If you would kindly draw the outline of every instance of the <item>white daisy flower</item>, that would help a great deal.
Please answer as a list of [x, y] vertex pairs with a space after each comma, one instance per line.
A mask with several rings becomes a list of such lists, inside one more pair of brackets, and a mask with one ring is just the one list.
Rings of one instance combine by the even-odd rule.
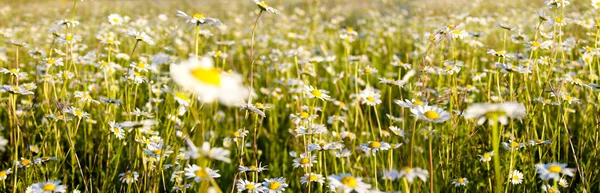
[[241, 179], [237, 181], [236, 187], [239, 192], [245, 191], [249, 193], [259, 193], [263, 191], [265, 187], [264, 186], [263, 188], [261, 183], [257, 183], [246, 180], [241, 180]]
[[423, 181], [424, 182], [428, 181], [427, 180], [427, 177], [429, 173], [428, 171], [424, 169], [418, 168], [404, 167], [399, 173], [400, 176], [405, 177], [409, 183], [412, 183], [415, 177], [417, 177]]
[[177, 16], [181, 17], [186, 19], [186, 23], [190, 23], [198, 26], [207, 25], [211, 26], [212, 25], [219, 26], [223, 24], [219, 20], [215, 18], [205, 17], [204, 15], [197, 13], [196, 13], [191, 16], [187, 15], [185, 12], [178, 10], [177, 11]]
[[32, 192], [37, 193], [47, 193], [62, 192], [66, 192], [66, 185], [61, 185], [61, 181], [60, 180], [56, 181], [51, 180], [44, 182], [40, 183], [36, 183], [31, 185], [32, 189]]
[[452, 183], [455, 187], [463, 186], [466, 186], [469, 182], [467, 178], [456, 178], [458, 179], [454, 179], [453, 178]]
[[523, 182], [523, 173], [517, 170], [512, 171], [509, 175], [509, 180], [513, 185], [520, 184]]
[[119, 174], [120, 180], [122, 182], [129, 184], [134, 182], [138, 180], [139, 174], [136, 172], [135, 171], [133, 172], [129, 170], [130, 171], [128, 171], [124, 173]]
[[188, 163], [188, 167], [184, 169], [185, 171], [185, 175], [188, 179], [192, 179], [197, 183], [198, 183], [203, 180], [208, 180], [216, 178], [219, 178], [221, 175], [217, 172], [220, 170], [213, 170], [207, 167], [203, 168], [200, 167], [194, 164], [190, 166]]
[[389, 143], [385, 142], [371, 141], [367, 141], [369, 142], [360, 145], [361, 150], [362, 150], [366, 153], [367, 153], [371, 152], [374, 156], [376, 152], [382, 150], [387, 150], [391, 149], [391, 145]]
[[217, 100], [222, 104], [229, 106], [240, 106], [244, 104], [244, 100], [248, 98], [249, 96], [248, 88], [242, 85], [242, 80], [241, 76], [235, 73], [228, 74], [223, 72], [221, 72], [213, 67], [213, 62], [212, 58], [206, 57], [202, 57], [197, 60], [192, 58], [179, 64], [172, 64], [170, 68], [170, 72], [172, 79], [182, 87], [193, 91], [197, 96], [198, 100], [204, 103], [211, 103]]
[[285, 179], [284, 177], [281, 177], [277, 178], [265, 179], [265, 181], [261, 184], [263, 184], [262, 187], [264, 187], [263, 193], [280, 193], [284, 192], [286, 187], [288, 187], [288, 185], [285, 181]]
[[310, 182], [316, 182], [320, 184], [323, 184], [325, 179], [322, 174], [309, 173], [307, 173], [303, 175], [300, 180], [301, 184], [306, 184]]
[[556, 181], [560, 180], [561, 174], [569, 176], [573, 176], [574, 174], [574, 169], [570, 168], [566, 168], [567, 164], [563, 163], [559, 163], [554, 162], [547, 164], [536, 164], [536, 166], [537, 172], [540, 178], [541, 179], [547, 181], [551, 179], [552, 179]]
[[363, 182], [361, 177], [355, 177], [350, 174], [341, 174], [339, 175], [330, 175], [328, 178], [330, 187], [334, 192], [343, 193], [341, 192], [346, 193], [350, 192], [355, 191], [358, 193], [366, 193], [370, 192], [371, 185]]
[[123, 22], [123, 18], [118, 14], [111, 14], [108, 16], [108, 20], [111, 25], [121, 25]]
[[412, 113], [420, 119], [427, 121], [425, 122], [441, 123], [446, 121], [450, 119], [451, 118], [450, 114], [443, 109], [435, 106], [423, 105], [425, 106], [417, 106], [413, 108], [410, 109], [411, 113]]
[[[477, 118], [477, 124], [480, 125], [484, 123], [487, 119], [491, 119], [496, 120], [504, 125], [508, 124], [508, 118], [519, 119], [523, 118], [526, 114], [525, 106], [521, 103], [513, 102], [508, 102], [504, 103], [496, 103], [492, 104], [488, 103], [479, 103], [473, 104], [467, 108], [464, 112], [464, 117], [467, 119]], [[495, 124], [492, 120], [487, 122], [492, 125]]]
[[319, 99], [328, 101], [332, 99], [331, 98], [328, 94], [328, 91], [317, 89], [311, 86], [305, 86], [305, 94], [310, 98], [317, 98]]
[[273, 7], [268, 6], [268, 4], [261, 0], [252, 0], [250, 1], [254, 3], [262, 10], [260, 11], [265, 11], [274, 13], [278, 15], [281, 13], [276, 9], [272, 8]]
[[360, 92], [358, 96], [361, 102], [361, 104], [366, 104], [372, 106], [374, 106], [379, 104], [382, 102], [380, 98], [382, 96], [371, 87], [367, 87], [367, 88]]

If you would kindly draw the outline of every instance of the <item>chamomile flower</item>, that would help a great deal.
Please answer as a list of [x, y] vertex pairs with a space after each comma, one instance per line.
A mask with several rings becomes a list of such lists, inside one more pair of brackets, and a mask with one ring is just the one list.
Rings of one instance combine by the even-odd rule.
[[120, 124], [113, 121], [112, 121], [110, 122], [109, 123], [110, 131], [119, 139], [123, 139], [125, 135], [125, 134]]
[[121, 25], [123, 22], [123, 18], [118, 14], [111, 14], [108, 16], [108, 20], [111, 25]]
[[259, 172], [259, 173], [263, 171], [268, 170], [267, 165], [262, 166], [262, 162], [261, 164], [260, 162], [258, 166], [254, 165], [249, 166], [249, 167], [244, 166], [240, 166], [239, 165], [238, 170], [243, 173], [246, 172]]
[[236, 183], [236, 187], [239, 192], [241, 192], [245, 191], [248, 193], [259, 193], [263, 191], [265, 187], [261, 186], [264, 184], [249, 181], [247, 180], [241, 180], [241, 179]]
[[560, 189], [559, 191], [558, 188], [548, 185], [544, 184], [542, 185], [542, 189], [544, 192], [551, 193], [560, 193]]
[[221, 72], [213, 67], [213, 59], [208, 57], [203, 57], [198, 59], [192, 58], [179, 64], [172, 64], [170, 67], [170, 73], [173, 80], [183, 88], [193, 91], [197, 96], [198, 100], [204, 103], [211, 103], [218, 100], [222, 104], [229, 106], [241, 106], [249, 96], [248, 89], [242, 85], [242, 79], [240, 75], [235, 73], [230, 74]]
[[427, 121], [425, 122], [442, 123], [450, 119], [450, 114], [443, 109], [435, 106], [423, 105], [425, 106], [419, 106], [410, 109], [411, 113], [412, 113], [420, 119]]
[[314, 156], [310, 156], [307, 154], [299, 154], [301, 155], [297, 158], [293, 160], [293, 163], [292, 165], [294, 168], [303, 167], [301, 168], [312, 167], [314, 163], [315, 164], [317, 163], [315, 154]]
[[264, 187], [263, 193], [281, 193], [285, 191], [285, 187], [286, 189], [289, 185], [284, 181], [287, 180], [283, 177], [278, 177], [280, 178], [275, 178], [267, 179], [262, 183], [262, 187]]
[[45, 182], [39, 183], [35, 183], [31, 185], [32, 189], [34, 193], [43, 193], [66, 192], [66, 185], [61, 185], [61, 181], [60, 180], [54, 181], [55, 180], [50, 180]]
[[562, 163], [552, 162], [553, 163], [545, 164], [536, 164], [536, 169], [540, 179], [547, 181], [551, 179], [557, 181], [560, 179], [561, 175], [573, 176], [574, 174], [574, 169], [570, 168], [566, 168], [567, 164]]
[[317, 98], [319, 99], [328, 101], [332, 99], [331, 98], [328, 94], [328, 91], [317, 89], [311, 86], [305, 86], [305, 94], [310, 98]]
[[197, 183], [198, 183], [203, 180], [210, 180], [212, 179], [221, 177], [221, 175], [217, 172], [220, 170], [213, 170], [207, 167], [203, 168], [200, 167], [194, 164], [193, 165], [189, 165], [184, 169], [185, 171], [185, 175], [188, 179], [192, 179]]
[[454, 179], [453, 178], [452, 183], [455, 187], [463, 186], [466, 186], [469, 182], [467, 178], [456, 178], [458, 179]]
[[517, 170], [513, 170], [509, 175], [509, 182], [513, 184], [513, 185], [520, 184], [523, 182], [523, 173]]
[[508, 118], [519, 119], [523, 118], [526, 114], [525, 106], [521, 103], [513, 102], [508, 102], [504, 103], [496, 103], [492, 104], [486, 103], [479, 103], [473, 104], [466, 109], [463, 116], [467, 119], [477, 118], [477, 124], [482, 125], [488, 119], [495, 121], [488, 121], [489, 124], [492, 125], [497, 121], [504, 125], [508, 124]]
[[372, 153], [374, 156], [376, 152], [382, 150], [387, 150], [391, 149], [391, 145], [389, 143], [385, 142], [371, 141], [367, 141], [369, 142], [360, 145], [361, 150], [362, 150], [366, 153]]
[[311, 182], [315, 182], [321, 184], [323, 184], [325, 179], [322, 174], [309, 173], [307, 173], [303, 175], [300, 180], [301, 184], [306, 184]]
[[31, 166], [33, 162], [29, 159], [21, 157], [21, 160], [19, 161], [15, 161], [16, 165], [17, 163], [18, 168], [29, 167]]
[[370, 106], [374, 106], [379, 104], [382, 102], [380, 98], [382, 96], [372, 88], [371, 87], [367, 87], [367, 88], [360, 92], [358, 96], [361, 102], [361, 104], [366, 104]]
[[341, 174], [339, 175], [330, 175], [328, 178], [330, 187], [334, 192], [343, 193], [351, 192], [355, 191], [358, 193], [365, 193], [370, 192], [371, 185], [363, 182], [361, 177], [354, 177], [353, 175], [349, 174]]
[[405, 131], [395, 126], [390, 126], [389, 128], [392, 132], [394, 135], [398, 136], [405, 137]]
[[8, 175], [12, 173], [12, 172], [11, 168], [7, 168], [9, 169], [1, 170], [0, 171], [0, 181], [2, 181], [6, 180]]
[[276, 9], [269, 6], [268, 4], [261, 0], [252, 0], [250, 1], [254, 3], [262, 10], [260, 11], [265, 11], [277, 14], [278, 15], [281, 13]]
[[419, 178], [420, 179], [424, 182], [428, 181], [427, 180], [427, 177], [429, 173], [427, 170], [419, 168], [405, 167], [401, 170], [400, 169], [399, 175], [406, 178], [409, 183], [411, 183], [413, 182], [415, 177]]
[[219, 20], [215, 18], [205, 17], [204, 15], [197, 13], [196, 13], [191, 16], [187, 15], [185, 12], [178, 10], [177, 11], [177, 16], [181, 17], [186, 19], [186, 23], [190, 23], [199, 26], [203, 25], [207, 25], [211, 26], [212, 25], [219, 26], [222, 24]]
[[128, 184], [133, 183], [137, 181], [139, 177], [139, 175], [138, 173], [134, 171], [128, 170], [129, 171], [119, 174], [120, 180], [121, 182], [126, 183]]
[[482, 162], [487, 162], [491, 161], [492, 158], [494, 154], [494, 152], [492, 151], [488, 152], [486, 152], [481, 155], [479, 155], [481, 163]]
[[508, 142], [502, 142], [503, 147], [507, 150], [519, 150], [521, 148], [525, 147], [525, 145], [524, 143], [520, 143], [513, 140], [509, 140]]
[[600, 7], [600, 0], [591, 0], [591, 3], [594, 8], [595, 9], [599, 9]]
[[151, 45], [155, 44], [154, 40], [148, 35], [144, 32], [139, 32], [135, 30], [131, 29], [130, 28], [127, 32], [127, 36], [128, 35], [135, 38], [137, 42], [144, 42]]
[[564, 188], [570, 187], [569, 186], [569, 184], [567, 180], [563, 177], [562, 176], [558, 182], [558, 185]]
[[413, 99], [411, 100], [406, 99], [402, 100], [395, 100], [394, 102], [398, 105], [405, 108], [416, 108], [418, 106], [422, 106], [427, 105], [427, 102], [424, 102], [419, 99]]

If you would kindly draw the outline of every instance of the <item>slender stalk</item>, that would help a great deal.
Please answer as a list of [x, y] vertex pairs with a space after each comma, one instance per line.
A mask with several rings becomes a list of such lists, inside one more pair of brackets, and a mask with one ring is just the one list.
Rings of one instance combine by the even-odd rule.
[[493, 116], [492, 121], [493, 124], [492, 129], [492, 144], [494, 153], [493, 158], [494, 167], [495, 181], [495, 186], [496, 192], [503, 192], [503, 189], [502, 184], [503, 179], [500, 166], [499, 149], [499, 135], [497, 118]]
[[250, 72], [250, 86], [249, 93], [248, 103], [250, 103], [252, 98], [251, 95], [253, 91], [253, 87], [254, 71], [254, 54], [253, 56], [254, 50], [253, 52], [254, 46], [254, 40], [256, 29], [258, 22], [259, 19], [263, 12], [263, 10], [261, 10], [257, 16], [254, 24], [251, 36], [250, 49], [250, 53], [249, 57], [251, 65]]

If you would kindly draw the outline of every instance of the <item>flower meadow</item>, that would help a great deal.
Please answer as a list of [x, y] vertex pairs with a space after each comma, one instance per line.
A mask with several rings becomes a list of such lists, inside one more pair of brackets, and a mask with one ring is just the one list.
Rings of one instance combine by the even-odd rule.
[[599, 126], [600, 122], [600, 0], [551, 0], [477, 1], [337, 0], [126, 1], [90, 0], [40, 1], [8, 1], [0, 6], [0, 191], [35, 193], [74, 192], [192, 192], [227, 193], [336, 192], [340, 193], [419, 192], [591, 192], [600, 192]]

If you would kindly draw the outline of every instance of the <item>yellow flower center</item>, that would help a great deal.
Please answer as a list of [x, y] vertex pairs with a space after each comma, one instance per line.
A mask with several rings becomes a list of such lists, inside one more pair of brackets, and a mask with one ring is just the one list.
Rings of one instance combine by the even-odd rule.
[[194, 175], [197, 177], [208, 177], [208, 175], [205, 171], [204, 169], [198, 169], [198, 170], [194, 172]]
[[514, 141], [512, 141], [510, 145], [512, 148], [517, 148], [521, 145], [520, 144]]
[[191, 72], [192, 76], [198, 80], [204, 83], [216, 86], [220, 86], [221, 80], [219, 72], [217, 69], [211, 69], [203, 68], [199, 67], [201, 68], [192, 69]]
[[308, 158], [303, 158], [300, 160], [300, 164], [308, 164], [310, 161], [310, 159]]
[[485, 113], [485, 116], [488, 118], [496, 118], [504, 116], [507, 114], [505, 111], [492, 111]]
[[375, 101], [374, 97], [370, 96], [368, 96], [367, 95], [366, 100], [370, 102], [374, 102]]
[[162, 153], [163, 152], [159, 149], [154, 149], [156, 150], [152, 150], [152, 153], [158, 155]]
[[120, 132], [119, 128], [115, 127], [114, 129], [113, 127], [113, 131], [117, 134], [120, 134]]
[[8, 176], [7, 175], [6, 171], [0, 171], [0, 178], [4, 177]]
[[51, 191], [55, 190], [55, 185], [52, 183], [47, 183], [42, 186], [42, 190], [47, 191]]
[[365, 73], [371, 73], [372, 71], [372, 69], [368, 67], [367, 66], [364, 70]]
[[201, 14], [195, 13], [192, 17], [195, 19], [201, 19], [205, 18], [205, 16]]
[[12, 69], [8, 71], [13, 74], [16, 74], [20, 71], [17, 69]]
[[240, 136], [240, 132], [237, 132], [237, 131], [233, 133], [234, 138], [235, 137], [239, 137]]
[[548, 171], [555, 173], [560, 173], [562, 171], [562, 167], [561, 167], [558, 165], [552, 165], [548, 167]]
[[26, 159], [25, 159], [21, 161], [21, 165], [28, 165], [32, 162], [30, 160]]
[[381, 144], [379, 142], [375, 141], [374, 141], [370, 143], [369, 143], [368, 147], [372, 149], [375, 149], [381, 147]]
[[250, 184], [246, 184], [245, 188], [248, 190], [253, 190], [255, 188], [254, 184], [248, 183]]
[[410, 167], [405, 167], [404, 169], [406, 173], [410, 173], [412, 170], [412, 168]]
[[555, 17], [555, 22], [558, 23], [562, 22], [563, 19], [561, 17], [557, 17], [556, 19]]
[[341, 178], [340, 182], [345, 185], [349, 187], [353, 187], [352, 188], [357, 186], [357, 182], [355, 178], [351, 176], [347, 176], [342, 178]]
[[460, 178], [456, 181], [459, 183], [464, 183], [464, 181], [465, 183], [464, 178]]
[[416, 100], [412, 103], [415, 105], [419, 105], [417, 106], [422, 105], [423, 105], [423, 102], [419, 100]]
[[301, 117], [305, 119], [309, 117], [309, 114], [305, 112], [301, 112], [300, 114], [300, 118]]
[[177, 92], [175, 93], [175, 97], [176, 97], [182, 100], [187, 102], [188, 101], [190, 100], [188, 96], [185, 94], [181, 92]]
[[253, 165], [248, 168], [251, 170], [256, 170], [257, 168], [257, 167]]
[[270, 190], [276, 190], [282, 185], [278, 182], [274, 181], [270, 183], [268, 187]]
[[320, 97], [318, 98], [322, 97], [322, 95], [321, 91], [317, 89], [313, 89], [311, 92], [312, 95], [316, 97]]
[[436, 119], [440, 118], [440, 115], [436, 112], [431, 110], [426, 112], [423, 115], [427, 118], [432, 120], [436, 120]]
[[534, 41], [533, 43], [532, 41], [532, 46], [535, 47], [539, 47], [541, 45], [538, 41]]
[[124, 178], [127, 179], [133, 179], [133, 174], [129, 172], [128, 172], [124, 174]]
[[487, 153], [485, 153], [481, 156], [486, 159], [487, 159], [491, 158], [491, 154], [486, 152]]
[[146, 65], [142, 62], [138, 62], [136, 66], [139, 68], [145, 68]]
[[307, 178], [311, 181], [317, 181], [318, 180], [318, 176], [314, 175], [311, 175]]
[[500, 55], [503, 55], [507, 52], [503, 50], [501, 51], [496, 52]]
[[80, 110], [76, 110], [75, 109], [74, 114], [79, 117], [83, 116], [83, 112]]
[[517, 175], [513, 175], [512, 179], [514, 180], [512, 181], [518, 181], [519, 180], [519, 176]]
[[115, 23], [118, 23], [119, 21], [119, 19], [117, 18], [113, 18], [113, 20], [111, 20]]

